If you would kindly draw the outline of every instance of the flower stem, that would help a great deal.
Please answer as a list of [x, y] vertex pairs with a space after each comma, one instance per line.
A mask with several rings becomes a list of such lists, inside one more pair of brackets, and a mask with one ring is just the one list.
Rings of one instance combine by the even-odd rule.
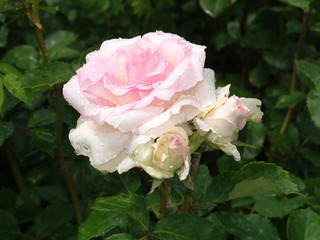
[[[62, 147], [62, 129], [63, 125], [62, 118], [62, 96], [61, 91], [62, 87], [61, 84], [55, 84], [54, 87], [54, 99], [56, 116], [55, 127], [56, 153], [56, 157], [58, 161], [62, 174], [67, 186], [69, 193], [70, 194], [75, 212], [76, 220], [79, 225], [82, 221], [82, 216], [79, 197], [76, 191], [76, 186], [74, 180], [70, 174], [67, 168], [66, 162], [64, 158]], [[49, 63], [50, 59], [43, 36], [42, 32], [44, 29], [40, 23], [39, 12], [39, 0], [32, 0], [32, 15], [23, 0], [20, 0], [21, 3], [28, 18], [32, 25], [33, 25], [36, 37], [43, 59], [45, 63]]]
[[170, 188], [168, 180], [163, 180], [159, 187], [160, 193], [160, 202], [161, 218], [163, 218], [167, 216], [168, 214], [169, 198]]
[[[294, 56], [294, 62], [293, 69], [291, 77], [290, 90], [291, 93], [295, 91], [296, 87], [297, 77], [297, 66], [296, 62], [300, 57], [303, 47], [305, 40], [306, 33], [308, 25], [309, 11], [305, 11], [304, 14], [303, 18], [302, 27], [299, 37], [296, 50]], [[295, 106], [289, 106], [285, 117], [280, 130], [280, 133], [283, 134], [285, 133], [289, 125]]]
[[5, 153], [6, 155], [6, 159], [13, 175], [17, 184], [18, 188], [21, 193], [23, 197], [26, 202], [31, 202], [31, 201], [25, 182], [22, 174], [16, 159], [13, 154], [11, 148], [10, 144], [6, 141], [4, 144]]
[[[192, 182], [194, 182], [196, 180], [197, 172], [200, 161], [202, 154], [205, 149], [205, 144], [202, 144], [198, 149], [192, 156], [192, 162], [191, 166], [190, 173], [189, 172]], [[185, 213], [189, 209], [190, 203], [194, 190], [187, 188], [184, 195], [182, 203], [179, 207], [176, 212], [179, 214]]]

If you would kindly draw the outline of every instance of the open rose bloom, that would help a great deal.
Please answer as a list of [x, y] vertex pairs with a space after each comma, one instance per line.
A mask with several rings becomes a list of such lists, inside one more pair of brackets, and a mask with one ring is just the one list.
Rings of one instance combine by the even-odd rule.
[[114, 39], [103, 42], [99, 50], [89, 53], [86, 58], [86, 62], [63, 88], [64, 97], [81, 115], [75, 129], [71, 130], [69, 137], [72, 145], [77, 153], [89, 157], [92, 166], [103, 172], [124, 172], [134, 167], [142, 168], [153, 177], [160, 179], [172, 177], [176, 172], [182, 181], [187, 177], [190, 168], [189, 137], [192, 132], [185, 124], [194, 120], [197, 130], [201, 135], [209, 132], [207, 141], [211, 142], [228, 154], [238, 159], [237, 151], [232, 143], [236, 138], [239, 130], [243, 128], [247, 120], [260, 121], [262, 114], [259, 108], [261, 104], [260, 100], [232, 97], [228, 99], [229, 88], [215, 90], [214, 79], [214, 72], [210, 69], [204, 69], [205, 53], [205, 47], [193, 44], [176, 35], [158, 31], [130, 39]]

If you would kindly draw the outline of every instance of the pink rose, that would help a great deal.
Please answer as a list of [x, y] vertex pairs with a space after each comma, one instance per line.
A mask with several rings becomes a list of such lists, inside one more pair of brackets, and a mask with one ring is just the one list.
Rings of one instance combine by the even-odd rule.
[[[99, 50], [86, 55], [86, 62], [63, 88], [64, 97], [81, 115], [81, 120], [76, 128], [70, 132], [70, 140], [77, 152], [89, 157], [92, 165], [100, 170], [109, 171], [125, 171], [135, 165], [130, 147], [133, 138], [140, 135], [154, 138], [159, 136], [165, 132], [171, 127], [190, 121], [212, 103], [214, 96], [214, 75], [212, 70], [204, 69], [205, 47], [193, 44], [176, 35], [158, 31], [130, 39], [114, 39], [103, 42]], [[84, 149], [90, 147], [90, 154]]]
[[217, 89], [216, 94], [217, 98], [214, 104], [201, 114], [194, 122], [199, 132], [203, 135], [209, 132], [207, 139], [209, 142], [229, 155], [233, 156], [235, 160], [240, 160], [240, 154], [237, 149], [237, 147], [231, 143], [237, 139], [239, 131], [243, 129], [247, 121], [253, 121], [260, 122], [263, 114], [260, 109], [261, 107], [261, 101], [253, 98], [240, 98], [234, 95], [234, 96], [229, 97], [229, 89], [230, 85], [226, 86], [227, 87]]

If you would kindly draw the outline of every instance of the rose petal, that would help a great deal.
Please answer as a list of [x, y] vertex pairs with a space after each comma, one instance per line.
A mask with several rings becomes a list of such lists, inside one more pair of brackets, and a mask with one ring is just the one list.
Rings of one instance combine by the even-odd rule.
[[160, 135], [168, 129], [173, 126], [181, 124], [191, 120], [204, 109], [210, 104], [214, 101], [215, 97], [214, 92], [214, 72], [210, 69], [205, 69], [204, 74], [204, 80], [200, 82], [197, 86], [191, 89], [184, 94], [180, 96], [170, 108], [166, 111], [160, 114], [144, 124], [140, 127], [137, 133], [155, 137]]
[[263, 113], [261, 110], [261, 102], [259, 99], [251, 98], [241, 98], [242, 103], [249, 109], [251, 110], [251, 114], [247, 117], [248, 120], [253, 121], [260, 122], [262, 118], [263, 114]]
[[[71, 130], [69, 134], [69, 138], [72, 145], [77, 153], [89, 157], [92, 165], [100, 170], [111, 172], [118, 170], [119, 165], [128, 156], [123, 152], [126, 146], [131, 138], [131, 134], [125, 134], [121, 133], [112, 127], [108, 125], [98, 125], [94, 122], [80, 117], [76, 128]], [[122, 165], [120, 169], [125, 169]]]

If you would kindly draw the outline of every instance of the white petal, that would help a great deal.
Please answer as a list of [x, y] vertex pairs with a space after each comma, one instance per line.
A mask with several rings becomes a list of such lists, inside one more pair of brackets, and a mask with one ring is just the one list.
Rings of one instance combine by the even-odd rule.
[[199, 82], [195, 87], [185, 93], [186, 95], [195, 96], [199, 98], [199, 101], [203, 109], [211, 105], [216, 102], [215, 78], [215, 74], [213, 70], [209, 69], [204, 69], [203, 74], [203, 81]]
[[230, 86], [232, 85], [229, 84], [227, 85], [226, 86], [217, 88], [216, 91], [217, 100], [218, 102], [229, 97], [230, 90]]
[[126, 157], [119, 165], [117, 168], [119, 174], [120, 174], [127, 171], [136, 166], [136, 164], [134, 160], [130, 157]]
[[263, 115], [263, 113], [261, 110], [261, 102], [259, 99], [251, 98], [241, 98], [241, 100], [246, 107], [252, 111], [252, 113], [248, 116], [248, 120], [259, 122], [260, 122]]
[[229, 143], [222, 146], [217, 145], [219, 146], [218, 147], [228, 155], [233, 156], [236, 161], [240, 161], [241, 159], [240, 153], [238, 151], [235, 145], [234, 145], [229, 142]]
[[211, 130], [209, 125], [205, 122], [199, 118], [195, 118], [194, 121], [193, 121], [200, 135], [202, 136], [204, 135]]
[[76, 75], [71, 78], [69, 82], [66, 83], [63, 87], [63, 95], [67, 102], [81, 114], [83, 115], [87, 108], [91, 110], [91, 114], [89, 115], [94, 115], [98, 113], [99, 109], [100, 108], [96, 105], [92, 104], [89, 99], [84, 96], [80, 90], [80, 87], [78, 83], [78, 79], [77, 75]]
[[117, 170], [118, 167], [122, 160], [126, 158], [128, 154], [124, 154], [124, 150], [131, 138], [131, 134], [125, 134], [121, 133], [112, 127], [106, 124], [102, 125], [99, 125], [94, 122], [90, 120], [86, 120], [80, 117], [76, 128], [70, 131], [69, 136], [72, 145], [77, 153], [89, 157], [92, 165], [100, 170], [113, 171]]
[[163, 170], [154, 166], [149, 166], [141, 165], [141, 166], [148, 174], [154, 178], [159, 179], [169, 178], [173, 177], [174, 173], [175, 172], [171, 172]]
[[187, 156], [186, 160], [185, 160], [184, 164], [177, 172], [178, 175], [180, 180], [182, 181], [186, 179], [189, 173], [190, 169], [190, 156]]
[[199, 103], [195, 97], [191, 96], [181, 96], [174, 104], [171, 108], [155, 117], [141, 126], [135, 134], [143, 134], [148, 136], [157, 137], [163, 133], [169, 128], [173, 126], [181, 124], [193, 119], [199, 112], [199, 110], [201, 107]]

